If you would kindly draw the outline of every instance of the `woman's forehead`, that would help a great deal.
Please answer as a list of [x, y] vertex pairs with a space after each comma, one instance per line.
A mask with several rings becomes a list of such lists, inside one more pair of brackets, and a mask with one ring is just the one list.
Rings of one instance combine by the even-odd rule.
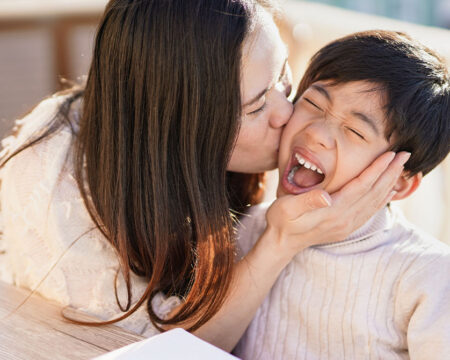
[[266, 12], [257, 16], [264, 20], [257, 25], [252, 33], [248, 37], [244, 43], [242, 61], [241, 91], [243, 99], [243, 103], [246, 103], [251, 99], [273, 84], [279, 76], [282, 68], [287, 56], [287, 50], [285, 45], [282, 41], [277, 28], [270, 14]]

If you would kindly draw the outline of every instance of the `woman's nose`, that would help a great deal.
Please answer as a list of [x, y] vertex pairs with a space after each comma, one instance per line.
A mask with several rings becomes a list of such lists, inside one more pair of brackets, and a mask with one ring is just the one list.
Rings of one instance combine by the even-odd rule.
[[293, 105], [287, 98], [287, 93], [285, 88], [280, 89], [274, 88], [272, 91], [273, 110], [270, 119], [270, 126], [273, 128], [281, 128], [287, 123], [291, 116], [293, 112]]

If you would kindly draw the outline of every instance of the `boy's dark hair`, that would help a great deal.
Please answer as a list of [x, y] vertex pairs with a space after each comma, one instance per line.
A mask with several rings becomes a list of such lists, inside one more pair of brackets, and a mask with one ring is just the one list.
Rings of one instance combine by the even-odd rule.
[[392, 151], [410, 151], [412, 155], [405, 167], [410, 176], [421, 172], [425, 175], [441, 162], [446, 156], [450, 149], [450, 76], [443, 59], [433, 51], [403, 33], [376, 30], [356, 33], [334, 41], [324, 47], [314, 55], [299, 85], [294, 102], [298, 99], [311, 84], [318, 81], [331, 80], [333, 85], [355, 81], [368, 81], [377, 84], [376, 88], [383, 92], [385, 100], [385, 111], [387, 119], [385, 137], [392, 142]]

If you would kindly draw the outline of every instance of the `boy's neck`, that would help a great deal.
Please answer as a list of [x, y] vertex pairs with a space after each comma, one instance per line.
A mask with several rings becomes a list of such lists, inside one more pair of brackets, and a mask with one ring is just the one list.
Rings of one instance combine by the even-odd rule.
[[361, 243], [383, 233], [393, 227], [394, 217], [391, 210], [389, 204], [380, 210], [373, 216], [363, 225], [352, 233], [345, 239], [339, 242], [316, 246], [315, 248], [325, 249], [330, 250], [334, 248], [340, 248], [340, 250], [345, 246], [349, 246], [349, 251], [351, 251], [352, 244]]

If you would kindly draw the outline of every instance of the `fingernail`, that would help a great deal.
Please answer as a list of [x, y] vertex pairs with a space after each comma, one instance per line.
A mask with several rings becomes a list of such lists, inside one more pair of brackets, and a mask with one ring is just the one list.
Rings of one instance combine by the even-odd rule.
[[401, 156], [402, 165], [404, 165], [409, 159], [411, 155], [411, 153], [409, 152], [404, 152], [406, 153], [402, 153]]
[[324, 205], [329, 206], [327, 207], [331, 206], [332, 203], [330, 195], [327, 193], [323, 193], [325, 194], [321, 194], [321, 198], [323, 201]]
[[389, 162], [390, 162], [395, 158], [396, 154], [395, 152], [391, 151], [389, 152], [387, 153], [389, 153], [389, 157], [388, 158]]

